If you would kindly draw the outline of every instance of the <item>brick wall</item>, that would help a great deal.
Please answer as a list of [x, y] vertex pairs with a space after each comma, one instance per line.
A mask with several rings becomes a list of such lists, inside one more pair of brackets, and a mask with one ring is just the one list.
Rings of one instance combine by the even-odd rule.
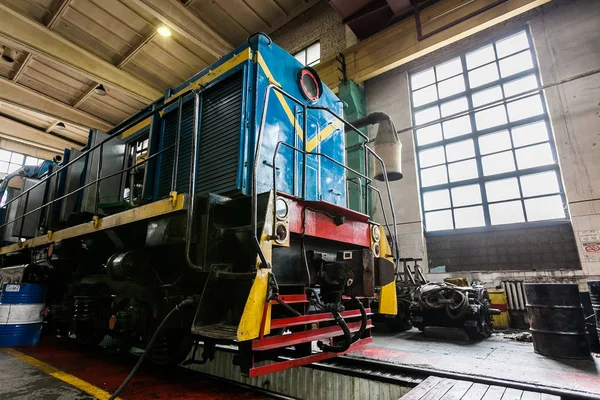
[[323, 0], [305, 12], [270, 35], [273, 40], [280, 46], [292, 54], [317, 41], [320, 41], [321, 51], [321, 61], [335, 55], [346, 48], [346, 31], [341, 19], [335, 10], [329, 5], [327, 1]]
[[445, 272], [480, 271], [526, 271], [549, 270], [568, 270], [581, 269], [575, 238], [572, 226], [569, 222], [544, 226], [475, 233], [442, 235], [431, 235], [426, 238], [428, 261], [430, 270], [436, 267], [445, 266]]

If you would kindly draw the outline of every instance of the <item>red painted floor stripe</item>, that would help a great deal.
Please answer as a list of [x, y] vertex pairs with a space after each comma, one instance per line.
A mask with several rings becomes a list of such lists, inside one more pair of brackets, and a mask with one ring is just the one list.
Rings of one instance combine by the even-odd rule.
[[[135, 357], [128, 354], [119, 354], [98, 348], [90, 349], [82, 349], [73, 343], [46, 337], [43, 337], [40, 343], [34, 346], [15, 348], [19, 351], [87, 382], [99, 388], [111, 393], [116, 390], [129, 373], [136, 361]], [[216, 381], [191, 371], [179, 369], [161, 369], [148, 364], [143, 364], [119, 398], [129, 400], [154, 399], [219, 400], [240, 399], [253, 400], [266, 397], [235, 387], [228, 383]]]

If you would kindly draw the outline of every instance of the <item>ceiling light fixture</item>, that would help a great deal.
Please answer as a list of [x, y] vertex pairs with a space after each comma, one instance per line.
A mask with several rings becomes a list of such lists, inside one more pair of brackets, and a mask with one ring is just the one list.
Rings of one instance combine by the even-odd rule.
[[170, 29], [167, 26], [163, 25], [159, 27], [158, 27], [157, 31], [160, 35], [164, 37], [168, 37], [172, 34]]
[[64, 129], [66, 129], [66, 125], [62, 122], [58, 122], [55, 126], [55, 128], [63, 130]]
[[2, 48], [2, 60], [3, 60], [9, 63], [14, 63], [17, 55], [17, 51], [8, 47], [4, 46]]
[[94, 93], [101, 96], [105, 96], [107, 95], [107, 91], [106, 90], [102, 84], [100, 84], [94, 89]]

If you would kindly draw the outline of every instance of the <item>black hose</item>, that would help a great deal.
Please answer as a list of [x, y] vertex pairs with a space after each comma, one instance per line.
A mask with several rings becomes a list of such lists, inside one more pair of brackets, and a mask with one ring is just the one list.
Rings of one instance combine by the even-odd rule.
[[363, 335], [366, 329], [368, 322], [367, 314], [365, 309], [362, 304], [361, 301], [356, 298], [354, 298], [354, 300], [357, 304], [359, 308], [361, 315], [361, 326], [359, 330], [353, 335], [352, 339], [352, 343], [353, 343], [360, 339]]
[[184, 307], [194, 304], [194, 299], [189, 298], [183, 301], [172, 309], [163, 320], [156, 330], [154, 334], [149, 341], [144, 351], [131, 371], [127, 377], [115, 392], [114, 391], [109, 400], [113, 400], [117, 398], [127, 385], [137, 371], [141, 365], [146, 356], [152, 347], [158, 336], [161, 331], [166, 323], [175, 312], [180, 311]]
[[341, 316], [338, 311], [333, 310], [332, 313], [336, 322], [342, 329], [344, 333], [344, 342], [339, 345], [333, 345], [325, 344], [320, 341], [317, 343], [320, 349], [325, 352], [343, 352], [349, 349], [349, 348], [352, 343], [352, 336], [349, 328], [347, 324]]

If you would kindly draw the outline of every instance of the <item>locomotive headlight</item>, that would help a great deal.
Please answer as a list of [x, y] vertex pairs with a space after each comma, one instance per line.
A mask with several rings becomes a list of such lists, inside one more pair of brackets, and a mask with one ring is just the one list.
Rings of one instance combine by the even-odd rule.
[[378, 225], [373, 225], [372, 228], [372, 237], [374, 242], [379, 242], [379, 241], [381, 237], [380, 229]]
[[278, 219], [283, 219], [287, 217], [289, 212], [289, 208], [287, 202], [284, 198], [280, 197], [278, 197], [276, 201], [275, 210], [276, 208], [276, 215]]
[[377, 243], [376, 242], [373, 246], [373, 253], [376, 258], [379, 257], [380, 257], [381, 252], [380, 245]]
[[286, 242], [288, 235], [288, 231], [285, 225], [283, 224], [278, 224], [276, 227], [276, 232], [275, 241], [280, 244], [284, 244]]

